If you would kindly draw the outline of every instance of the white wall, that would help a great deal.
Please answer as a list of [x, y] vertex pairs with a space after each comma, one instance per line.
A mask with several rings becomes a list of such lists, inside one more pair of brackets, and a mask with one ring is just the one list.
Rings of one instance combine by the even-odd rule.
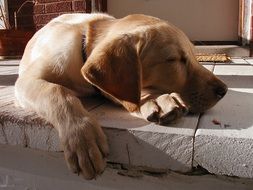
[[152, 15], [167, 20], [180, 28], [189, 36], [191, 40], [214, 41], [237, 41], [239, 3], [239, 0], [108, 0], [108, 12], [118, 18], [122, 17], [129, 14], [136, 13], [142, 13]]

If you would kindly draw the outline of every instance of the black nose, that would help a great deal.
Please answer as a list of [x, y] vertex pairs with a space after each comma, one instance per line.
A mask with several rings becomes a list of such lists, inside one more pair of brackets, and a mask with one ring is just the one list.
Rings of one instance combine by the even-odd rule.
[[215, 94], [216, 94], [217, 98], [222, 99], [220, 98], [224, 97], [227, 92], [228, 89], [227, 86], [218, 86], [220, 87], [216, 87], [214, 90]]

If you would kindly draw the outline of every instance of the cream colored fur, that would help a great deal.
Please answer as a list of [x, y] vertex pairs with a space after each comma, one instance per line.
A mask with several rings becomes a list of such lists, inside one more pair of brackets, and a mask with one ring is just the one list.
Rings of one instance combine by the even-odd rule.
[[[28, 44], [26, 48], [20, 64], [19, 77], [15, 85], [15, 95], [20, 105], [25, 109], [30, 109], [35, 111], [42, 117], [54, 125], [58, 131], [64, 150], [65, 158], [70, 169], [76, 173], [80, 173], [87, 179], [92, 179], [103, 172], [106, 165], [105, 158], [109, 152], [106, 137], [96, 120], [88, 113], [80, 102], [79, 97], [90, 96], [96, 93], [93, 86], [95, 86], [108, 98], [123, 105], [128, 111], [137, 113], [147, 120], [162, 124], [166, 124], [174, 121], [181, 117], [189, 111], [194, 112], [202, 112], [214, 105], [217, 101], [225, 95], [227, 89], [226, 85], [198, 63], [194, 55], [194, 48], [184, 33], [172, 25], [157, 18], [143, 15], [132, 15], [118, 20], [106, 14], [67, 14], [55, 18], [35, 34]], [[87, 59], [84, 64], [82, 57], [82, 41], [83, 33], [86, 37], [86, 49]]]

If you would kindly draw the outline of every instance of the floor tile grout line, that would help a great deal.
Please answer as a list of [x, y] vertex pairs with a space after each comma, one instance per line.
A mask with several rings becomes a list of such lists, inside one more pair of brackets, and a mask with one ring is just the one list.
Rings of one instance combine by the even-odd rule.
[[214, 63], [212, 69], [212, 71], [210, 72], [214, 73], [214, 68], [215, 70], [216, 63]]
[[200, 121], [203, 114], [200, 114], [198, 118], [198, 123], [197, 121], [196, 127], [194, 131], [193, 139], [192, 146], [192, 160], [191, 167], [193, 170], [194, 166], [194, 162], [195, 158], [194, 160], [195, 152], [195, 139], [197, 131], [198, 130]]
[[[200, 121], [203, 114], [199, 114], [198, 119], [195, 130], [194, 131], [192, 146], [192, 156], [191, 167], [193, 171], [194, 166], [195, 158], [194, 160], [195, 156], [195, 140], [197, 131], [199, 127]], [[211, 72], [214, 73], [214, 71], [216, 64], [215, 62], [212, 62], [213, 68], [212, 66]]]

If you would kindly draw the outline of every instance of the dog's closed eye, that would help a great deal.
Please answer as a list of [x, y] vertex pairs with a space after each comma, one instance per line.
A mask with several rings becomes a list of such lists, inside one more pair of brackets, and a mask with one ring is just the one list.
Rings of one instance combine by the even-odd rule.
[[177, 57], [170, 57], [166, 59], [166, 62], [171, 64], [172, 63], [176, 62], [178, 59]]
[[180, 61], [181, 63], [186, 64], [187, 60], [183, 55], [181, 58], [175, 57], [170, 57], [166, 59], [166, 62], [171, 64], [177, 62], [175, 61]]

